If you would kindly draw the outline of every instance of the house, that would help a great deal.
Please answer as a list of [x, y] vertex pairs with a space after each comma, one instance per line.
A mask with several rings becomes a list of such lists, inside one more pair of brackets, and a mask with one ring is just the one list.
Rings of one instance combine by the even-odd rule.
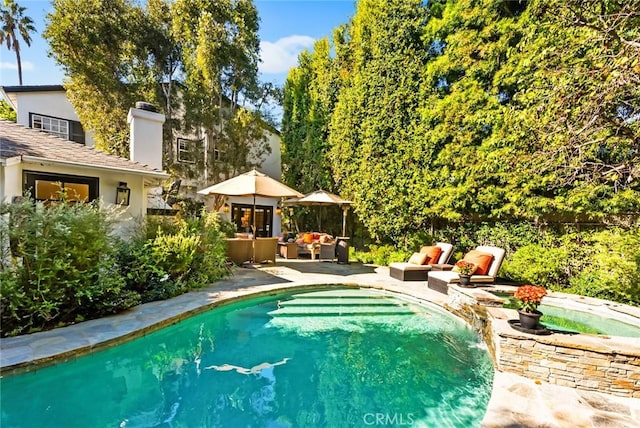
[[[67, 98], [63, 85], [38, 85], [36, 86], [0, 86], [0, 92], [17, 113], [17, 123], [29, 128], [35, 128], [87, 147], [94, 147], [94, 142], [91, 132], [84, 129], [73, 107]], [[171, 158], [187, 166], [197, 157], [203, 158], [211, 149], [210, 145], [214, 143], [192, 135], [177, 134], [171, 146]], [[281, 219], [279, 215], [278, 200], [271, 198], [257, 198], [255, 212], [258, 236], [275, 236], [281, 232]], [[280, 137], [277, 130], [265, 126], [264, 134], [272, 153], [261, 159], [252, 158], [252, 162], [260, 165], [259, 170], [277, 180], [281, 178], [281, 162]], [[242, 223], [253, 214], [254, 198], [229, 197], [219, 209], [221, 217], [236, 222], [238, 230], [242, 230]], [[214, 198], [197, 195], [196, 191], [211, 184], [202, 177], [189, 178], [185, 177], [172, 177], [177, 185], [174, 190], [183, 197], [203, 201], [208, 209], [213, 209]], [[137, 161], [144, 164], [152, 165], [159, 170], [168, 169], [168, 165], [162, 165], [162, 145], [152, 150], [139, 151]], [[162, 188], [148, 189], [151, 193], [150, 200], [163, 205]]]
[[59, 200], [61, 187], [65, 190], [71, 200], [91, 201], [100, 199], [106, 205], [121, 205], [124, 212], [120, 218], [123, 222], [146, 215], [148, 202], [147, 192], [150, 187], [157, 186], [170, 177], [161, 169], [162, 163], [147, 156], [149, 152], [154, 153], [161, 148], [161, 139], [163, 115], [137, 108], [131, 108], [129, 114], [132, 135], [131, 146], [131, 160], [108, 154], [82, 144], [52, 134], [0, 119], [0, 200], [9, 202], [29, 191], [33, 199], [46, 202]]

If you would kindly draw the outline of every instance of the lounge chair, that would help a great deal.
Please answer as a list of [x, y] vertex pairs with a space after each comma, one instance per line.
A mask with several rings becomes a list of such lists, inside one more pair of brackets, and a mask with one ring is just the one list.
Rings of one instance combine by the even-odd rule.
[[[490, 246], [478, 246], [475, 250], [468, 253], [463, 259], [473, 263], [478, 255], [482, 258], [483, 253], [489, 260], [483, 270], [479, 273], [475, 273], [471, 275], [471, 284], [477, 284], [481, 283], [490, 284], [494, 282], [499, 270], [505, 255], [505, 250], [501, 248]], [[428, 287], [444, 294], [448, 294], [448, 288], [450, 284], [455, 284], [460, 282], [459, 274], [454, 271], [435, 271], [428, 274]]]
[[[445, 270], [450, 269], [454, 266], [446, 264], [452, 253], [453, 249], [453, 245], [447, 243], [439, 242], [434, 246], [439, 247], [441, 251], [437, 260], [434, 264], [430, 259], [423, 263], [411, 263], [418, 260], [411, 260], [408, 262], [394, 262], [389, 265], [389, 273], [391, 277], [404, 281], [426, 281], [429, 270]], [[433, 247], [426, 246], [421, 248], [421, 253], [430, 251]]]

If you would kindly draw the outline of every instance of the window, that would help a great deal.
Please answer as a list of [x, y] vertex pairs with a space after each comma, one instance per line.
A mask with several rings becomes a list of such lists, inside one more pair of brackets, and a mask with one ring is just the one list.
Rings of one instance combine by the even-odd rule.
[[67, 202], [71, 203], [81, 201], [89, 202], [97, 199], [99, 178], [35, 172], [25, 171], [24, 184], [25, 182], [25, 190], [31, 191], [31, 196], [37, 201], [45, 201], [54, 202], [62, 200], [62, 192], [66, 193]]
[[241, 204], [234, 204], [232, 206], [232, 221], [236, 224], [237, 232], [251, 232], [253, 223], [252, 212], [255, 212], [256, 217], [255, 222], [256, 228], [255, 235], [258, 237], [271, 237], [273, 232], [273, 206], [255, 206], [255, 211], [253, 205]]
[[34, 113], [30, 113], [30, 123], [32, 128], [41, 130], [57, 136], [66, 140], [74, 141], [83, 144], [85, 143], [85, 135], [84, 130], [79, 122], [71, 120], [57, 118]]
[[201, 140], [190, 140], [181, 138], [177, 138], [177, 143], [178, 161], [186, 163], [195, 163], [196, 159], [197, 152], [197, 148]]

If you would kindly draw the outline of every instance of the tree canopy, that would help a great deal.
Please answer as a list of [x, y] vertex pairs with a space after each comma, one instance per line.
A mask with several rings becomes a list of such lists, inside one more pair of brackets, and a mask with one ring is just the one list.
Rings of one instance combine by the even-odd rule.
[[[98, 147], [122, 156], [128, 155], [127, 110], [138, 101], [143, 100], [158, 105], [166, 116], [164, 154], [165, 168], [180, 176], [203, 177], [209, 181], [236, 174], [256, 164], [269, 150], [264, 138], [265, 124], [259, 108], [274, 91], [258, 82], [257, 69], [259, 48], [257, 11], [251, 0], [228, 0], [222, 1], [200, 0], [150, 0], [142, 4], [132, 0], [108, 0], [101, 2], [86, 0], [56, 0], [44, 36], [50, 42], [51, 54], [66, 73], [65, 87], [69, 98], [85, 127], [93, 131]], [[202, 157], [198, 156], [194, 163], [179, 163], [174, 159], [172, 146], [176, 136], [192, 138], [200, 139]]]
[[[640, 62], [640, 1], [619, 2], [611, 0], [497, 1], [447, 0], [394, 2], [385, 0], [361, 0], [351, 21], [336, 29], [332, 40], [317, 44], [299, 57], [299, 65], [291, 70], [285, 86], [283, 133], [288, 162], [286, 175], [289, 185], [306, 184], [312, 152], [327, 154], [329, 163], [314, 162], [319, 169], [313, 177], [331, 177], [333, 190], [354, 201], [356, 214], [374, 238], [396, 238], [440, 220], [486, 219], [548, 221], [594, 220], [615, 222], [624, 220], [626, 214], [637, 215], [640, 208]], [[318, 103], [318, 94], [331, 94]]]
[[3, 5], [0, 5], [0, 44], [6, 44], [7, 49], [14, 51], [16, 56], [19, 85], [23, 84], [22, 72], [21, 49], [20, 39], [22, 39], [27, 46], [31, 46], [31, 33], [36, 31], [35, 26], [32, 19], [25, 15], [26, 8], [19, 5], [13, 0], [5, 0]]

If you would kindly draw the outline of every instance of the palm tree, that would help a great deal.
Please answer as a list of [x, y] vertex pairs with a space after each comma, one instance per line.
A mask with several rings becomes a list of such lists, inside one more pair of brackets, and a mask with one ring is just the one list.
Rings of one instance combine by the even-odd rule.
[[33, 21], [30, 17], [24, 15], [26, 8], [18, 5], [14, 0], [4, 0], [4, 7], [0, 6], [0, 44], [6, 43], [8, 49], [15, 51], [16, 55], [19, 81], [19, 85], [23, 85], [22, 78], [22, 69], [20, 53], [20, 44], [17, 36], [17, 32], [29, 47], [31, 43], [31, 38], [30, 34], [36, 31]]

